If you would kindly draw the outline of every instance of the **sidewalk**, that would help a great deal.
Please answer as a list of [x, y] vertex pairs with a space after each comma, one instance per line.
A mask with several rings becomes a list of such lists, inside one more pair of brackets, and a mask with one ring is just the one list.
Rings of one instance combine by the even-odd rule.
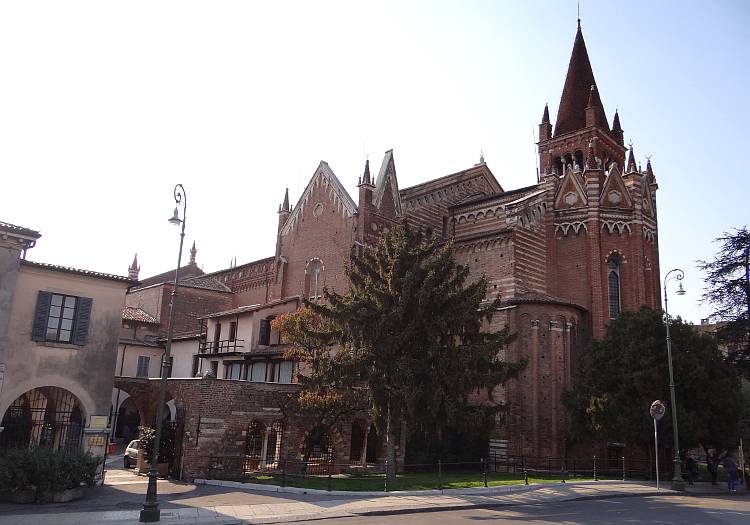
[[[255, 524], [282, 523], [307, 519], [314, 519], [421, 512], [550, 503], [564, 501], [618, 497], [658, 495], [677, 495], [681, 493], [662, 488], [658, 492], [653, 484], [607, 481], [603, 482], [574, 482], [563, 484], [516, 485], [487, 488], [446, 490], [442, 493], [391, 493], [387, 495], [363, 497], [351, 496], [312, 502], [289, 502], [281, 504], [229, 505], [203, 508], [185, 507], [162, 510], [161, 524]], [[14, 514], [0, 516], [0, 524], [5, 525], [81, 525], [96, 524], [117, 525], [138, 523], [139, 512], [135, 510], [80, 512], [60, 514]], [[688, 487], [687, 494], [721, 495], [728, 493], [723, 486], [712, 486], [708, 483], [699, 483]], [[737, 497], [747, 497], [746, 493], [739, 492]]]

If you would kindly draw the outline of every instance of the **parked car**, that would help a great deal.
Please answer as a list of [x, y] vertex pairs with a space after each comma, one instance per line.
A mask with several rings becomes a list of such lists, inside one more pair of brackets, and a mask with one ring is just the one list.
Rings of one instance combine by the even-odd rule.
[[129, 468], [137, 463], [138, 452], [140, 445], [139, 440], [132, 440], [127, 446], [124, 453], [124, 467]]

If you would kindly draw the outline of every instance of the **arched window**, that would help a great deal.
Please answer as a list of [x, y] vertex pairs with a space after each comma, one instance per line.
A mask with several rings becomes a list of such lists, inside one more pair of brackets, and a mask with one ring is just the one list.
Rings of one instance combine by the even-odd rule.
[[575, 154], [575, 164], [577, 164], [580, 169], [583, 169], [584, 164], [584, 160], [583, 153], [581, 150], [576, 150], [574, 156]]
[[619, 314], [621, 310], [620, 277], [620, 262], [615, 258], [611, 258], [608, 262], [608, 276], [607, 280], [608, 284], [609, 319], [615, 319]]
[[552, 162], [553, 171], [557, 176], [563, 175], [563, 164], [562, 160], [560, 156], [555, 156]]
[[314, 300], [322, 298], [324, 265], [319, 258], [314, 258], [308, 262], [305, 272], [305, 279], [304, 294], [309, 299]]
[[573, 164], [574, 164], [572, 155], [569, 153], [567, 153], [564, 157], [564, 165], [567, 170], [567, 168], [568, 165], [573, 166]]

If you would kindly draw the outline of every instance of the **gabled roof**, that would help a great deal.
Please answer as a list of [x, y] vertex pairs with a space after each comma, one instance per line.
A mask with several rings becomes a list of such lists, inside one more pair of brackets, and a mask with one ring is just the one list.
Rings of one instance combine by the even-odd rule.
[[616, 164], [613, 164], [607, 175], [601, 191], [600, 200], [600, 204], [604, 206], [611, 206], [623, 208], [633, 208], [633, 203], [632, 198], [620, 174]]
[[405, 199], [411, 198], [415, 195], [422, 193], [424, 191], [429, 192], [455, 184], [462, 181], [468, 176], [480, 174], [484, 176], [493, 193], [472, 199], [472, 201], [490, 198], [503, 191], [503, 189], [490, 169], [484, 162], [467, 169], [420, 183], [401, 190], [402, 197]]
[[286, 235], [290, 233], [299, 219], [310, 196], [317, 184], [322, 183], [328, 185], [332, 192], [334, 200], [341, 208], [342, 213], [345, 213], [352, 217], [357, 213], [358, 209], [356, 204], [341, 183], [327, 163], [321, 160], [313, 176], [310, 180], [292, 212], [284, 224], [281, 230], [281, 235]]
[[247, 313], [254, 312], [269, 308], [290, 302], [295, 302], [299, 303], [300, 299], [299, 294], [282, 299], [263, 304], [256, 304], [243, 306], [228, 310], [212, 313], [198, 317], [198, 319], [207, 319]]
[[554, 137], [581, 129], [586, 128], [586, 108], [589, 104], [589, 97], [592, 98], [592, 105], [598, 108], [596, 125], [608, 131], [609, 127], [604, 109], [597, 88], [593, 92], [590, 87], [597, 86], [581, 30], [580, 21], [576, 35], [558, 111], [554, 133]]
[[377, 179], [376, 186], [373, 195], [373, 203], [376, 208], [381, 208], [387, 187], [390, 187], [390, 197], [392, 198], [394, 209], [396, 216], [401, 216], [401, 205], [394, 161], [393, 158], [393, 149], [386, 151]]
[[[584, 182], [580, 174], [574, 171], [570, 165], [568, 165], [559, 187], [555, 200], [554, 207], [558, 209], [583, 207], [587, 205], [588, 199]], [[572, 193], [573, 197], [566, 197]]]
[[193, 277], [180, 280], [180, 286], [225, 292], [231, 292], [231, 289], [216, 278], [204, 275]]
[[[139, 288], [146, 287], [151, 285], [174, 281], [175, 274], [175, 270], [173, 269], [141, 280], [138, 286]], [[190, 263], [187, 265], [180, 267], [180, 281], [187, 278], [202, 275], [205, 273], [194, 263]]]

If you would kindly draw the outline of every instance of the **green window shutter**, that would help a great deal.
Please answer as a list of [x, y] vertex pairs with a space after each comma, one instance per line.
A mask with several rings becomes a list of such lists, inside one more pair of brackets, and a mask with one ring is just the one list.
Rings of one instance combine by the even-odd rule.
[[79, 297], [78, 300], [78, 309], [76, 317], [75, 327], [72, 340], [73, 344], [81, 346], [86, 344], [87, 340], [92, 304], [93, 300], [91, 298]]
[[39, 291], [32, 330], [32, 341], [42, 341], [46, 340], [46, 334], [47, 322], [50, 308], [52, 293], [49, 292]]

